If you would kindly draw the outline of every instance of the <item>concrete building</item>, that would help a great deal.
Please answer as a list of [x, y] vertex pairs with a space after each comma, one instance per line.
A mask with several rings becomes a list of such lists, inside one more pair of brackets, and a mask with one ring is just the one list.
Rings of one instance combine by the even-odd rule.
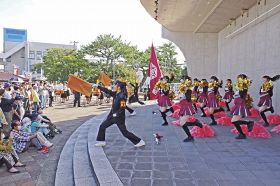
[[[149, 14], [162, 25], [162, 36], [176, 44], [184, 54], [190, 76], [209, 79], [211, 75], [215, 75], [224, 80], [228, 78], [235, 80], [236, 76], [241, 73], [247, 74], [253, 81], [252, 87], [249, 92], [254, 96], [255, 104], [258, 100], [258, 92], [262, 82], [261, 78], [264, 74], [272, 76], [280, 73], [280, 0], [180, 0], [141, 0], [142, 4]], [[280, 114], [280, 82], [276, 82], [275, 86], [273, 100], [277, 110]]]
[[42, 72], [38, 72], [34, 71], [34, 65], [43, 62], [43, 57], [48, 49], [53, 48], [74, 49], [74, 45], [55, 44], [51, 43], [31, 42], [27, 41], [27, 31], [20, 29], [14, 29], [4, 28], [4, 38], [3, 49], [4, 49], [3, 53], [0, 53], [0, 71], [3, 71], [26, 75], [32, 73], [33, 77], [37, 78], [42, 76]]

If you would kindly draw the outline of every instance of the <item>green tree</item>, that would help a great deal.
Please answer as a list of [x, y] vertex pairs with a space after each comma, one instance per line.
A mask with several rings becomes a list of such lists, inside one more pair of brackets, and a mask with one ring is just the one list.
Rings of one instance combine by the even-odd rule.
[[44, 70], [44, 74], [49, 81], [67, 81], [68, 77], [69, 74], [73, 74], [77, 71], [81, 77], [82, 78], [87, 80], [90, 79], [91, 75], [91, 69], [89, 63], [84, 58], [83, 54], [75, 50], [69, 49], [60, 49], [54, 48], [52, 49], [48, 49], [46, 54], [43, 59], [43, 63], [35, 65], [35, 70], [42, 69]]
[[81, 48], [81, 52], [85, 55], [90, 57], [94, 62], [91, 63], [92, 66], [104, 71], [107, 74], [112, 77], [113, 75], [113, 67], [114, 63], [119, 63], [126, 62], [129, 58], [132, 62], [131, 57], [135, 47], [131, 47], [130, 44], [122, 40], [121, 36], [117, 37], [112, 36], [114, 35], [108, 34], [110, 35], [102, 35], [98, 36], [95, 40], [87, 45], [86, 45]]
[[[170, 42], [166, 43], [165, 43], [157, 47], [155, 47], [157, 58], [158, 59], [161, 70], [165, 76], [166, 75], [174, 74], [175, 78], [175, 81], [178, 81], [180, 79], [181, 75], [181, 70], [182, 70], [180, 65], [178, 65], [176, 48], [174, 44]], [[148, 47], [145, 51], [141, 52], [140, 58], [139, 59], [140, 63], [140, 67], [143, 69], [147, 69], [150, 61], [150, 57], [151, 47]], [[146, 77], [146, 71], [142, 71], [144, 72], [144, 76]]]
[[156, 48], [158, 60], [162, 71], [165, 74], [174, 74], [176, 79], [179, 78], [180, 78], [181, 72], [181, 67], [176, 63], [178, 63], [176, 58], [177, 54], [175, 45], [173, 43], [169, 42], [168, 43], [164, 43], [164, 44]]

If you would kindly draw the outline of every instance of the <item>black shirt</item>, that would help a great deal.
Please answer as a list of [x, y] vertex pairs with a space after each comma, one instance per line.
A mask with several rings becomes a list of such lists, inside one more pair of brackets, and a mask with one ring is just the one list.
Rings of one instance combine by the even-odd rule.
[[112, 118], [112, 117], [124, 119], [125, 117], [126, 100], [127, 98], [126, 94], [122, 92], [117, 93], [117, 92], [109, 90], [109, 89], [99, 86], [98, 87], [99, 89], [105, 93], [108, 94], [113, 97], [113, 101], [111, 110], [108, 116], [108, 118]]
[[8, 112], [12, 111], [12, 107], [14, 100], [15, 99], [11, 99], [1, 98], [1, 101], [0, 106], [3, 112]]

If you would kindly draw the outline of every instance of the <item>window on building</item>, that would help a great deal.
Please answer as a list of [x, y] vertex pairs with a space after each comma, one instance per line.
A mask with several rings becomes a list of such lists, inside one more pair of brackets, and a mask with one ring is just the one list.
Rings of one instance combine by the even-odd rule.
[[41, 60], [42, 58], [42, 51], [37, 51], [36, 54], [36, 60]]
[[29, 51], [29, 59], [35, 59], [35, 51]]

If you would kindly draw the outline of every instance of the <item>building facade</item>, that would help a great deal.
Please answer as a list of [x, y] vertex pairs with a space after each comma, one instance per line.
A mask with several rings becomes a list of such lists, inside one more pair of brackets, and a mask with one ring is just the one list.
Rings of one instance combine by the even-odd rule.
[[72, 45], [58, 44], [49, 43], [35, 42], [29, 42], [27, 39], [27, 30], [4, 28], [4, 38], [3, 49], [4, 49], [3, 53], [0, 53], [0, 70], [7, 72], [10, 72], [23, 75], [32, 74], [32, 76], [36, 78], [38, 77], [42, 77], [43, 73], [42, 71], [38, 72], [34, 71], [34, 65], [38, 64], [43, 62], [43, 57], [46, 53], [48, 49], [53, 48], [72, 49], [76, 48]]
[[[149, 1], [151, 0], [141, 0], [142, 4], [149, 14], [162, 25], [162, 36], [176, 44], [184, 54], [190, 76], [200, 78], [205, 78], [209, 79], [211, 75], [215, 75], [224, 80], [230, 78], [234, 80], [238, 74], [243, 73], [247, 74], [253, 82], [250, 92], [253, 96], [255, 101], [255, 106], [258, 99], [258, 94], [262, 81], [261, 76], [266, 75], [273, 76], [280, 73], [280, 0], [240, 0], [236, 1], [228, 0], [198, 0], [194, 1], [176, 0], [165, 1], [161, 0]], [[280, 81], [275, 84], [273, 100], [278, 112], [280, 112]]]

